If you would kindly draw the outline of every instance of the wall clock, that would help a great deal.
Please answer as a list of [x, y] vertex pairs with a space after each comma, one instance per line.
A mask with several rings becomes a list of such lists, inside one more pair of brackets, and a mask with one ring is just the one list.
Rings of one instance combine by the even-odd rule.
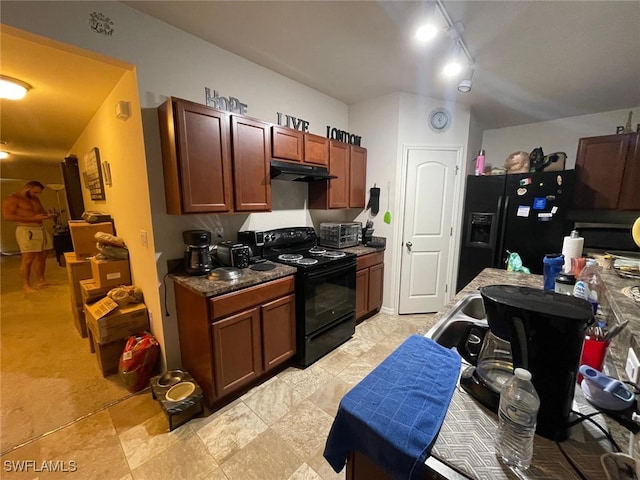
[[432, 130], [438, 133], [445, 132], [451, 125], [452, 118], [450, 113], [447, 109], [443, 108], [438, 108], [431, 111], [429, 115], [429, 121], [428, 119], [429, 126]]

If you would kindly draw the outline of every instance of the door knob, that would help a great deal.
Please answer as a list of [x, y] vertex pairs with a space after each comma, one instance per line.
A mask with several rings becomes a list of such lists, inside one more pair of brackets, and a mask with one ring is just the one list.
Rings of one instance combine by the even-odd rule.
[[406, 246], [409, 252], [411, 251], [412, 246], [412, 242], [408, 241], [407, 243], [406, 241]]

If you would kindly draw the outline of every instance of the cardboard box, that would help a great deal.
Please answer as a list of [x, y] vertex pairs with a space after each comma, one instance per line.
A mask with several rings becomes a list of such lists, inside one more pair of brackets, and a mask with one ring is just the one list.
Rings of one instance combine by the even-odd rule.
[[94, 256], [99, 252], [96, 246], [95, 234], [99, 232], [114, 234], [113, 224], [111, 222], [91, 223], [83, 221], [77, 221], [73, 220], [68, 223], [74, 250], [77, 258], [82, 259]]
[[71, 252], [64, 253], [64, 255], [66, 266], [65, 266], [70, 287], [70, 294], [72, 307], [78, 307], [82, 308], [83, 304], [80, 288], [80, 281], [92, 278], [92, 274], [91, 265], [89, 261], [85, 259], [80, 260], [76, 258], [75, 253]]
[[94, 256], [90, 260], [93, 281], [99, 288], [114, 287], [131, 284], [131, 279], [129, 263], [128, 259], [124, 260], [97, 260]]
[[82, 303], [85, 304], [91, 304], [105, 297], [110, 290], [115, 287], [107, 286], [109, 287], [101, 287], [94, 283], [93, 278], [88, 279], [79, 281]]
[[74, 320], [74, 324], [82, 338], [86, 338], [88, 334], [87, 331], [87, 327], [86, 323], [85, 314], [83, 307], [79, 307], [72, 305], [71, 310], [72, 308], [72, 313]]
[[95, 352], [99, 367], [104, 377], [109, 376], [107, 375], [118, 373], [118, 368], [120, 356], [122, 355], [127, 339], [121, 339], [105, 344], [98, 344], [93, 334], [89, 330], [89, 339]]
[[144, 303], [128, 305], [123, 307], [118, 307], [114, 301], [107, 297], [91, 305], [85, 305], [85, 313], [87, 325], [91, 331], [97, 343], [102, 344], [106, 344], [145, 331], [149, 331], [149, 322], [147, 309]]

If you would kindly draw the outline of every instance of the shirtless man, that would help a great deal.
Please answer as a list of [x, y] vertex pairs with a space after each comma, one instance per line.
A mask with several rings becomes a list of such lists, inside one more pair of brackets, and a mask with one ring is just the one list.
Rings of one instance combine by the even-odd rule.
[[52, 241], [50, 236], [43, 225], [43, 221], [54, 216], [44, 209], [38, 197], [45, 188], [43, 184], [37, 181], [30, 181], [18, 192], [12, 194], [3, 201], [2, 208], [2, 215], [5, 220], [17, 222], [16, 237], [21, 253], [21, 261], [20, 274], [22, 281], [22, 288], [27, 294], [36, 291], [31, 287], [29, 279], [33, 265], [37, 280], [37, 286], [46, 285], [45, 274], [46, 259], [48, 250], [52, 249]]

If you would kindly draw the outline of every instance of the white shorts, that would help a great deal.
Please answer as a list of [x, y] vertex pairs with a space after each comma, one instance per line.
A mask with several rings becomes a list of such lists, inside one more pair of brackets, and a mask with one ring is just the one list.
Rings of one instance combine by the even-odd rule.
[[42, 252], [43, 251], [52, 249], [52, 240], [50, 235], [47, 231], [44, 226], [26, 226], [20, 225], [16, 227], [16, 239], [22, 253]]

